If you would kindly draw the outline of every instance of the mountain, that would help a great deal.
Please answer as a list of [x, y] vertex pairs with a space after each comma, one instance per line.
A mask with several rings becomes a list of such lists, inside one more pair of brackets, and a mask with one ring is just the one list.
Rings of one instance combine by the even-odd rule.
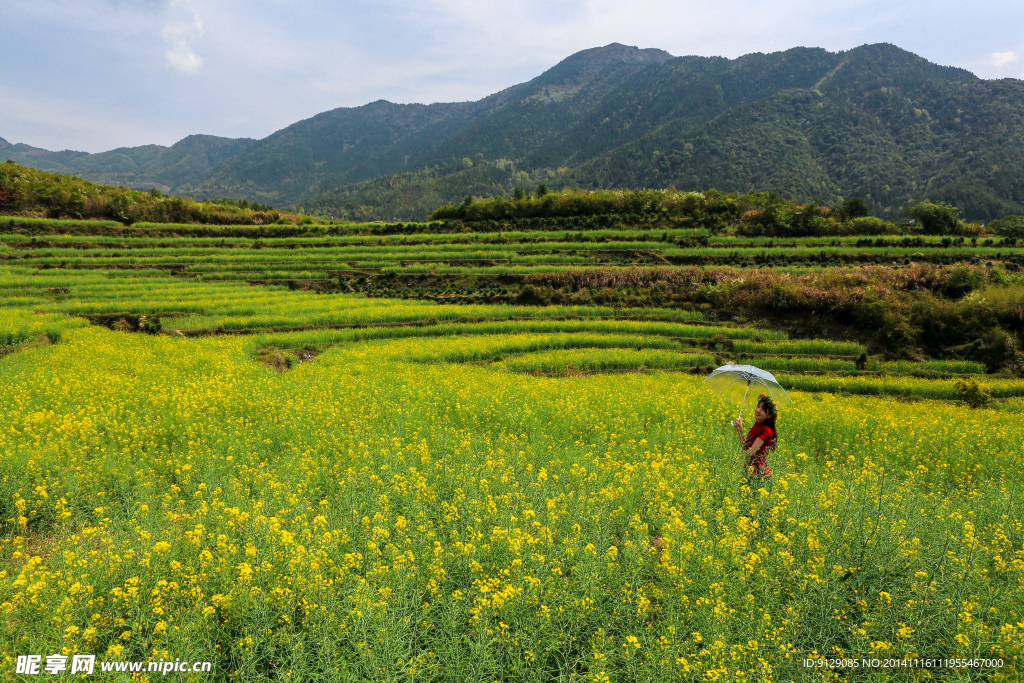
[[67, 150], [54, 152], [21, 144], [11, 144], [0, 137], [0, 156], [28, 166], [49, 172], [76, 175], [89, 181], [105, 185], [123, 186], [141, 190], [155, 188], [165, 192], [187, 188], [189, 183], [198, 181], [207, 170], [245, 150], [255, 141], [251, 139], [232, 139], [206, 135], [190, 135], [170, 147], [151, 145], [117, 149], [97, 154]]
[[842, 197], [863, 196], [877, 213], [897, 216], [906, 205], [925, 199], [947, 201], [963, 209], [967, 217], [987, 220], [1024, 209], [1024, 187], [1012, 181], [1024, 172], [1024, 82], [1013, 79], [985, 81], [964, 70], [938, 66], [890, 45], [872, 45], [836, 55], [821, 54], [816, 71], [822, 76], [812, 84], [800, 83], [724, 110], [717, 116], [696, 128], [676, 119], [611, 152], [587, 160], [562, 177], [562, 182], [593, 188], [606, 186], [703, 188], [714, 187], [722, 191], [776, 190], [797, 198], [817, 198], [830, 203]]
[[0, 143], [0, 152], [26, 164], [106, 182], [156, 187], [195, 198], [228, 197], [336, 217], [395, 220], [421, 219], [440, 204], [459, 202], [467, 195], [493, 196], [545, 183], [554, 187], [715, 189], [727, 192], [774, 191], [795, 200], [831, 203], [862, 196], [877, 215], [900, 217], [905, 206], [923, 200], [951, 202], [963, 209], [965, 219], [986, 220], [1024, 212], [1024, 132], [1024, 82], [1015, 79], [981, 80], [968, 71], [934, 64], [890, 44], [865, 45], [842, 53], [803, 47], [770, 54], [753, 53], [734, 59], [692, 56], [675, 57], [663, 51], [612, 44], [574, 54], [537, 77], [472, 103], [396, 104], [381, 100], [360, 107], [335, 109], [294, 124], [258, 141], [192, 136], [170, 148], [142, 147], [88, 155]]
[[[773, 54], [749, 54], [737, 59], [659, 56], [631, 69], [609, 59], [595, 65], [591, 50], [575, 55], [531, 82], [518, 86], [517, 98], [493, 110], [426, 155], [410, 161], [404, 172], [333, 189], [301, 204], [309, 212], [364, 218], [421, 218], [432, 201], [458, 202], [467, 194], [507, 194], [517, 185], [529, 189], [542, 182], [558, 187], [716, 189], [729, 192], [776, 191], [790, 198], [831, 203], [855, 196], [864, 197], [877, 215], [900, 217], [904, 207], [922, 200], [946, 201], [962, 208], [967, 219], [986, 220], [1024, 212], [1024, 187], [1013, 180], [1024, 175], [1024, 82], [1014, 79], [984, 81], [965, 70], [937, 65], [892, 45], [878, 43], [835, 54], [818, 48], [796, 48]], [[589, 80], [577, 87], [561, 86], [560, 75], [578, 63], [591, 63]], [[636, 49], [612, 45], [621, 57]]]
[[456, 128], [471, 107], [470, 103], [424, 105], [418, 104], [395, 104], [382, 100], [359, 107], [335, 109], [294, 124], [267, 137], [212, 170], [196, 185], [194, 193], [209, 196], [225, 196], [276, 205], [291, 204], [335, 187], [400, 171], [410, 157], [419, 155], [433, 148]]
[[597, 98], [636, 71], [672, 58], [668, 53], [654, 49], [642, 50], [615, 44], [575, 54], [530, 82], [514, 86], [476, 102], [445, 104], [395, 104], [381, 100], [358, 108], [338, 108], [280, 130], [214, 170], [194, 191], [210, 196], [228, 196], [272, 204], [307, 202], [322, 192], [389, 174], [450, 164], [461, 170], [461, 160], [481, 154], [487, 159], [521, 158], [575, 122]]

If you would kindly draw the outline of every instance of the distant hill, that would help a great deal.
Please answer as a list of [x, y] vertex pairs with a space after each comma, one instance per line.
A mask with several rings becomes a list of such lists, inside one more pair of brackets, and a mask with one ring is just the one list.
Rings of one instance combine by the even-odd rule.
[[0, 159], [8, 159], [27, 166], [54, 173], [75, 175], [95, 183], [145, 190], [155, 188], [163, 192], [180, 189], [198, 181], [209, 169], [247, 149], [256, 140], [248, 139], [232, 139], [206, 135], [191, 135], [169, 147], [150, 145], [118, 149], [96, 154], [66, 150], [54, 152], [21, 144], [12, 144], [0, 137]]
[[276, 205], [287, 205], [307, 199], [327, 190], [396, 172], [404, 168], [410, 157], [418, 157], [437, 146], [453, 129], [457, 129], [472, 105], [466, 104], [400, 105], [381, 100], [361, 107], [336, 109], [294, 124], [269, 136], [213, 169], [195, 185], [194, 193], [209, 196], [227, 196]]
[[[897, 218], [905, 206], [923, 200], [946, 201], [962, 208], [965, 218], [985, 221], [1024, 210], [1024, 133], [1024, 82], [1014, 79], [985, 81], [964, 70], [936, 65], [890, 44], [868, 45], [839, 53], [801, 47], [770, 54], [750, 54], [733, 60], [717, 57], [674, 57], [663, 51], [613, 44], [575, 53], [536, 78], [475, 102], [422, 105], [381, 102], [325, 112], [256, 141], [192, 136], [170, 148], [135, 148], [90, 155], [0, 144], [0, 152], [26, 164], [137, 187], [142, 179], [160, 179], [171, 191], [193, 197], [228, 197], [342, 218], [411, 220], [422, 218], [439, 205], [460, 202], [466, 195], [491, 196], [511, 193], [514, 187], [648, 188], [715, 189], [727, 192], [776, 191], [787, 197], [830, 204], [855, 196], [864, 197], [875, 214]], [[194, 151], [174, 150], [193, 138]]]

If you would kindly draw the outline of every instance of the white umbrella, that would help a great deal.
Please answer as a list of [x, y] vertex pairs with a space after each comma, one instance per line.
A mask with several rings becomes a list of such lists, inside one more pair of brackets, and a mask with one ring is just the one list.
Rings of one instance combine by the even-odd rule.
[[741, 415], [751, 383], [764, 389], [776, 405], [783, 405], [793, 401], [772, 374], [751, 365], [725, 365], [714, 370], [703, 382], [717, 395], [728, 400], [734, 400], [742, 395], [740, 410]]

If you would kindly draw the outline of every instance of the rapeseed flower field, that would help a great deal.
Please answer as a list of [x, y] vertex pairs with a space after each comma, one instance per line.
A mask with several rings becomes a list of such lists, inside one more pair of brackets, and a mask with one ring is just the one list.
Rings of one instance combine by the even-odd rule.
[[[773, 258], [791, 272], [815, 271], [832, 262], [905, 264], [922, 283], [948, 273], [911, 266], [910, 257], [945, 263], [996, 258], [959, 274], [1004, 286], [1019, 259], [1013, 244], [956, 246], [932, 238], [861, 245], [861, 238], [772, 240], [707, 235], [705, 230], [543, 229], [527, 231], [379, 234], [383, 226], [355, 226], [337, 233], [277, 238], [258, 229], [11, 222], [0, 250], [0, 680], [60, 679], [223, 681], [1019, 681], [1024, 637], [1024, 517], [1020, 500], [1024, 383], [977, 361], [872, 357], [858, 340], [790, 339], [784, 331], [714, 311], [715, 292], [743, 281], [708, 283], [706, 296], [673, 301], [666, 263], [739, 264]], [[771, 482], [745, 483], [730, 406], [700, 385], [708, 369], [731, 361], [756, 364], [776, 372], [795, 400], [782, 411]], [[74, 669], [75, 656], [110, 662], [204, 662], [208, 669]], [[534, 286], [508, 289], [518, 276], [567, 273], [554, 306]], [[977, 290], [1009, 311], [1004, 289]], [[968, 386], [979, 410], [962, 406]]]
[[[19, 654], [95, 654], [99, 659], [212, 661], [212, 673], [174, 673], [185, 681], [619, 681], [1021, 680], [1024, 636], [1024, 522], [1020, 457], [1024, 428], [1014, 412], [963, 409], [951, 404], [794, 391], [779, 420], [780, 446], [770, 457], [774, 482], [755, 491], [743, 484], [733, 410], [701, 387], [701, 376], [675, 372], [535, 376], [480, 362], [513, 352], [520, 371], [533, 353], [579, 360], [586, 352], [566, 334], [559, 343], [498, 333], [374, 339], [337, 334], [317, 358], [280, 373], [256, 362], [251, 338], [229, 335], [194, 338], [133, 334], [73, 323], [60, 327], [60, 337], [0, 359], [0, 621], [0, 668], [11, 678]], [[984, 658], [1002, 662], [990, 668], [829, 669], [804, 665], [816, 658]], [[611, 330], [652, 359], [671, 352], [672, 345], [645, 343], [638, 329]], [[31, 313], [9, 313], [0, 322], [16, 331], [31, 323]], [[131, 680], [159, 681], [160, 674], [136, 673]], [[615, 355], [598, 347], [592, 358]]]

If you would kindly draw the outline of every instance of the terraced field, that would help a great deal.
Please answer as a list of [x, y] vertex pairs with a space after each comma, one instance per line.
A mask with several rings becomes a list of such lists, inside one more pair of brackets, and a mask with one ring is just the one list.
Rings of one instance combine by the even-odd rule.
[[1018, 248], [1015, 241], [1000, 238], [968, 241], [946, 237], [836, 238], [773, 239], [713, 236], [696, 229], [638, 230], [465, 232], [465, 225], [433, 227], [433, 231], [409, 234], [405, 225], [392, 226], [396, 234], [374, 235], [368, 226], [336, 227], [323, 236], [263, 237], [260, 229], [252, 226], [192, 226], [193, 237], [180, 237], [165, 227], [127, 229], [118, 225], [88, 227], [92, 235], [48, 234], [51, 223], [68, 230], [57, 221], [45, 222], [10, 222], [2, 229], [6, 259], [25, 266], [56, 265], [67, 268], [160, 268], [201, 280], [292, 281], [332, 281], [405, 273], [514, 275], [557, 270], [614, 266], [719, 265], [807, 268], [852, 264], [977, 263], [983, 260], [1017, 270], [1024, 261], [1024, 246]]
[[[985, 374], [984, 363], [940, 360], [887, 362], [872, 354], [858, 366], [856, 359], [869, 351], [862, 345], [821, 339], [784, 341], [786, 333], [720, 321], [692, 303], [661, 308], [611, 300], [611, 306], [531, 305], [529, 273], [584, 275], [588, 271], [662, 275], [670, 265], [711, 264], [759, 265], [790, 264], [773, 270], [794, 273], [832, 270], [827, 264], [913, 263], [979, 264], [1013, 273], [1024, 252], [1013, 240], [914, 236], [769, 239], [715, 235], [699, 229], [608, 229], [600, 220], [585, 224], [586, 230], [559, 230], [559, 221], [533, 219], [543, 231], [498, 231], [493, 220], [477, 225], [481, 232], [469, 232], [466, 224], [310, 226], [303, 237], [300, 226], [286, 226], [287, 236], [275, 237], [279, 226], [173, 226], [143, 224], [134, 228], [108, 223], [17, 219], [0, 225], [3, 246], [0, 291], [7, 305], [88, 317], [108, 325], [121, 319], [135, 329], [141, 316], [179, 334], [359, 326], [412, 326], [385, 332], [389, 336], [533, 332], [545, 320], [544, 332], [577, 331], [581, 320], [615, 322], [632, 331], [629, 321], [693, 323], [689, 328], [660, 325], [653, 334], [682, 351], [709, 350], [715, 353], [706, 364], [701, 354], [672, 361], [639, 354], [614, 362], [616, 369], [701, 369], [732, 360], [756, 362], [775, 372], [801, 375], [798, 384], [805, 389], [955, 399], [958, 395], [944, 379]], [[997, 397], [1017, 396], [1016, 381], [989, 380]], [[543, 367], [558, 373], [575, 364], [569, 355], [560, 370], [555, 355], [544, 359]], [[575, 348], [631, 347], [625, 342], [597, 343], [596, 339]], [[319, 346], [357, 339], [327, 335], [309, 344]], [[486, 321], [502, 322], [502, 329], [473, 326]], [[527, 358], [505, 366], [527, 369]]]
[[[0, 222], [0, 509], [4, 532], [0, 548], [0, 665], [12, 670], [17, 654], [91, 653], [110, 661], [181, 659], [213, 662], [212, 674], [176, 674], [182, 680], [535, 680], [1019, 680], [1024, 635], [1024, 519], [1015, 454], [1024, 440], [1024, 380], [983, 360], [984, 340], [939, 354], [897, 353], [857, 315], [882, 300], [882, 283], [915, 305], [931, 296], [948, 310], [1014, 311], [1020, 248], [1000, 238], [960, 241], [930, 237], [747, 239], [688, 228], [646, 230], [610, 222], [535, 221], [535, 230], [500, 230], [500, 225], [161, 226], [13, 219]], [[703, 389], [703, 375], [726, 362], [754, 364], [774, 372], [795, 400], [782, 413], [772, 484], [757, 491], [743, 485], [730, 405]], [[803, 666], [817, 657], [976, 658], [1001, 662], [976, 668], [831, 671]], [[809, 336], [780, 322], [781, 311], [811, 299], [835, 320]], [[845, 296], [865, 306], [844, 314]]]

